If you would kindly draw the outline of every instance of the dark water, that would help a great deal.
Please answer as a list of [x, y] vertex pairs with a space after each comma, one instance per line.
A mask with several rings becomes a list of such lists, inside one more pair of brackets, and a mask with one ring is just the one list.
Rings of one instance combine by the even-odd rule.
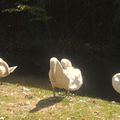
[[[82, 89], [81, 87], [81, 92], [79, 93], [83, 95], [85, 94], [89, 96], [93, 96], [103, 98], [101, 99], [114, 100], [120, 102], [120, 95], [113, 89], [112, 84], [112, 79], [113, 75], [119, 72], [120, 72], [120, 65], [119, 61], [114, 59], [114, 60], [109, 59], [111, 58], [102, 59], [98, 59], [100, 58], [96, 59], [95, 59], [91, 61], [92, 62], [86, 64], [82, 70], [83, 70], [84, 83], [85, 83], [83, 87]], [[82, 92], [83, 89], [83, 94]]]

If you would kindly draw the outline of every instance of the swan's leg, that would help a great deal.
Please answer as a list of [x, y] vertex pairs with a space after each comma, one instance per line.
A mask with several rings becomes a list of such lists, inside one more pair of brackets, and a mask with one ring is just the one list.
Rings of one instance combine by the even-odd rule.
[[70, 95], [70, 91], [68, 89], [66, 92], [66, 96], [69, 96]]
[[0, 78], [0, 85], [3, 85], [3, 83]]
[[0, 85], [2, 85], [3, 84], [0, 80]]
[[53, 86], [53, 95], [55, 98], [55, 88]]

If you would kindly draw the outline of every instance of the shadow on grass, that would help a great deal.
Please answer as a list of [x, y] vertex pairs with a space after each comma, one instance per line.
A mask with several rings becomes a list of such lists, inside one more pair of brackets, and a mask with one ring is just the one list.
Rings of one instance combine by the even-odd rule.
[[74, 92], [75, 95], [85, 97], [89, 97], [96, 98], [104, 100], [111, 102], [114, 101], [120, 104], [120, 94], [118, 94], [111, 86], [111, 89], [107, 90], [107, 88], [105, 89], [101, 87], [100, 89], [100, 87], [96, 88], [92, 87], [82, 86], [79, 90]]
[[[120, 104], [120, 95], [116, 92], [114, 90], [110, 84], [106, 86], [106, 83], [105, 85], [103, 81], [103, 84], [101, 84], [97, 81], [99, 83], [95, 83], [95, 81], [89, 80], [84, 78], [84, 83], [82, 87], [77, 91], [74, 92], [75, 95], [79, 96], [83, 96], [83, 97], [85, 96], [94, 98], [98, 98], [103, 99], [108, 101], [112, 101], [119, 102]], [[7, 77], [1, 79], [3, 80], [0, 81], [14, 84], [19, 84], [25, 86], [40, 88], [48, 90], [52, 90], [52, 87], [50, 83], [49, 78], [45, 77], [47, 78], [41, 78], [41, 76], [31, 75], [33, 74], [25, 75], [18, 75], [14, 73]], [[86, 74], [85, 76], [87, 76]]]
[[42, 109], [53, 105], [57, 103], [58, 103], [64, 99], [64, 97], [60, 97], [56, 96], [57, 97], [50, 97], [40, 100], [36, 105], [36, 107], [31, 110], [30, 113], [36, 112]]

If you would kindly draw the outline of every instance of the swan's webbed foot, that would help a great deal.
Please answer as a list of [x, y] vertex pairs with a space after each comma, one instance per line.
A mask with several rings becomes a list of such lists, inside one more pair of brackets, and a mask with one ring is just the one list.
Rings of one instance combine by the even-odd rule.
[[2, 79], [0, 77], [0, 85], [3, 85]]

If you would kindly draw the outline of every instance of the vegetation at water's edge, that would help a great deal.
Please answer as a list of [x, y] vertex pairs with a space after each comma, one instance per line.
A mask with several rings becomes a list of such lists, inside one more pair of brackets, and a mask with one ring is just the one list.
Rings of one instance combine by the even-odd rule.
[[[119, 24], [120, 3], [118, 0], [112, 1], [90, 1], [86, 0], [82, 1], [83, 0], [75, 1], [66, 1], [68, 2], [60, 1], [56, 2], [55, 0], [48, 0], [50, 1], [42, 0], [0, 0], [0, 36], [1, 42], [0, 46], [1, 50], [1, 55], [7, 50], [6, 54], [16, 56], [16, 52], [20, 57], [29, 56], [28, 51], [30, 51], [36, 55], [38, 50], [40, 54], [43, 53], [48, 57], [47, 52], [51, 55], [52, 54], [62, 54], [69, 55], [74, 54], [78, 59], [78, 54], [85, 54], [90, 57], [97, 56], [101, 57], [102, 56], [106, 57], [107, 56], [119, 56], [119, 43], [120, 45], [119, 38], [120, 38], [119, 33], [120, 32], [119, 28]], [[21, 57], [20, 61], [21, 63]]]

